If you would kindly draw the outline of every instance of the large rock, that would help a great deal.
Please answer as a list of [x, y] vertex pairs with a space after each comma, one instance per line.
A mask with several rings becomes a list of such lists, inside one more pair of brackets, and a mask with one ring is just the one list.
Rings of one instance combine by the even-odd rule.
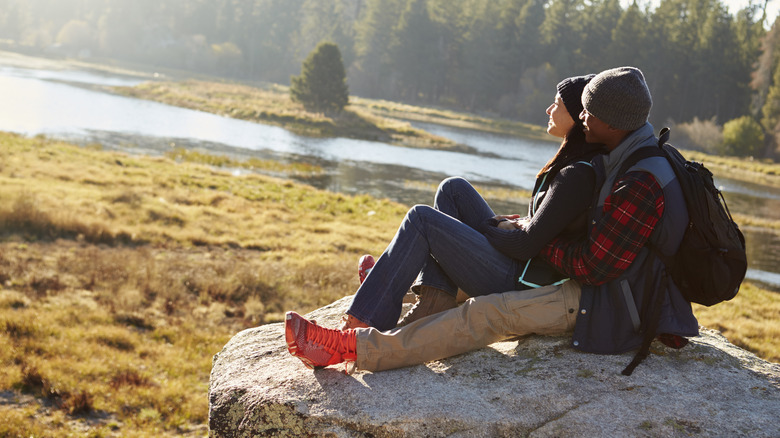
[[[716, 331], [704, 329], [686, 348], [676, 351], [655, 342], [651, 356], [629, 377], [619, 374], [633, 355], [608, 356], [587, 354], [570, 349], [568, 336], [551, 337], [531, 336], [519, 340], [496, 343], [474, 352], [422, 365], [375, 373], [360, 371], [346, 376], [343, 364], [312, 372], [287, 352], [281, 323], [246, 330], [236, 334], [214, 359], [209, 392], [210, 437], [299, 436], [367, 437], [407, 437], [574, 436], [604, 437], [627, 436], [780, 437], [780, 367], [734, 346]], [[348, 297], [308, 315], [326, 326], [334, 327], [352, 299]]]

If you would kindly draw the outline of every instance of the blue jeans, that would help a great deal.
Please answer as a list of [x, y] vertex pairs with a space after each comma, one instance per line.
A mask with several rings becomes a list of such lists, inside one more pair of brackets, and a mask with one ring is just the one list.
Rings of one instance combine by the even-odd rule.
[[367, 324], [380, 330], [387, 330], [395, 327], [401, 312], [403, 297], [411, 286], [425, 285], [440, 289], [455, 296], [460, 287], [469, 297], [503, 292], [517, 289], [516, 278], [518, 262], [495, 249], [482, 234], [474, 228], [495, 215], [485, 201], [464, 178], [454, 177], [443, 181], [437, 190], [434, 206], [416, 205], [410, 209], [391, 242], [358, 290], [347, 313]]

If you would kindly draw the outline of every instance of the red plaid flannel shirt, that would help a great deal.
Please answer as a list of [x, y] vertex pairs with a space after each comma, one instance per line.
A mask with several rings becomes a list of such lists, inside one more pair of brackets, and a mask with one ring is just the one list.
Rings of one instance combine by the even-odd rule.
[[592, 285], [601, 285], [617, 278], [627, 269], [645, 244], [664, 211], [664, 199], [662, 189], [650, 172], [634, 171], [626, 174], [615, 183], [611, 194], [606, 198], [601, 220], [591, 228], [587, 239], [574, 240], [554, 239], [539, 254], [561, 272], [582, 283]]

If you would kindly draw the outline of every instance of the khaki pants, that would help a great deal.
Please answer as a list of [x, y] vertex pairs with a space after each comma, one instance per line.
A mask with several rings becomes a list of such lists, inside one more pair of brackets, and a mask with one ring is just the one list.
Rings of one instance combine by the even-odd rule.
[[373, 328], [356, 330], [357, 350], [357, 369], [377, 371], [424, 363], [468, 352], [511, 337], [529, 334], [561, 334], [574, 328], [580, 297], [580, 286], [570, 279], [561, 285], [521, 291], [514, 291], [471, 298], [457, 308], [426, 317], [406, 326], [382, 332]]

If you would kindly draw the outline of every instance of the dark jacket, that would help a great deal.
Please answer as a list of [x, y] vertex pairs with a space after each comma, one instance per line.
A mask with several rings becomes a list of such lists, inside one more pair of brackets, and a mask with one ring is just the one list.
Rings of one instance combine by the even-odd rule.
[[[521, 290], [529, 288], [529, 284], [544, 285], [550, 285], [566, 279], [567, 276], [559, 272], [548, 263], [539, 257], [534, 257], [524, 263], [520, 263], [519, 270], [516, 276], [517, 280], [516, 289]], [[554, 168], [537, 177], [533, 191], [533, 195], [529, 203], [528, 217], [533, 217], [536, 213], [538, 207], [544, 203], [552, 182], [558, 175], [559, 169], [569, 167], [578, 168], [580, 172], [592, 173], [592, 165], [590, 161], [598, 154], [592, 153], [578, 160], [574, 160]], [[585, 208], [573, 218], [565, 217], [556, 217], [552, 220], [567, 222], [558, 236], [581, 236], [587, 233], [587, 226], [589, 217], [589, 209]], [[593, 185], [584, 184], [585, 188], [593, 189]]]
[[[645, 246], [627, 270], [618, 278], [600, 286], [582, 285], [582, 294], [572, 344], [576, 348], [588, 352], [612, 354], [625, 352], [639, 347], [643, 339], [640, 329], [641, 320], [648, 317], [650, 304], [645, 302], [645, 294], [657, 290], [664, 294], [658, 332], [686, 336], [698, 336], [698, 323], [689, 304], [665, 272], [664, 264]], [[674, 254], [678, 248], [688, 222], [687, 211], [680, 186], [666, 158], [652, 157], [641, 161], [627, 171], [645, 171], [651, 173], [662, 188], [665, 206], [663, 215], [650, 236], [650, 242], [664, 254]], [[629, 135], [616, 149], [604, 156], [596, 157], [593, 162], [599, 181], [604, 181], [597, 193], [595, 207], [591, 209], [591, 223], [596, 224], [601, 217], [605, 200], [609, 196], [622, 164], [632, 152], [641, 147], [656, 145], [657, 141], [650, 123]]]

